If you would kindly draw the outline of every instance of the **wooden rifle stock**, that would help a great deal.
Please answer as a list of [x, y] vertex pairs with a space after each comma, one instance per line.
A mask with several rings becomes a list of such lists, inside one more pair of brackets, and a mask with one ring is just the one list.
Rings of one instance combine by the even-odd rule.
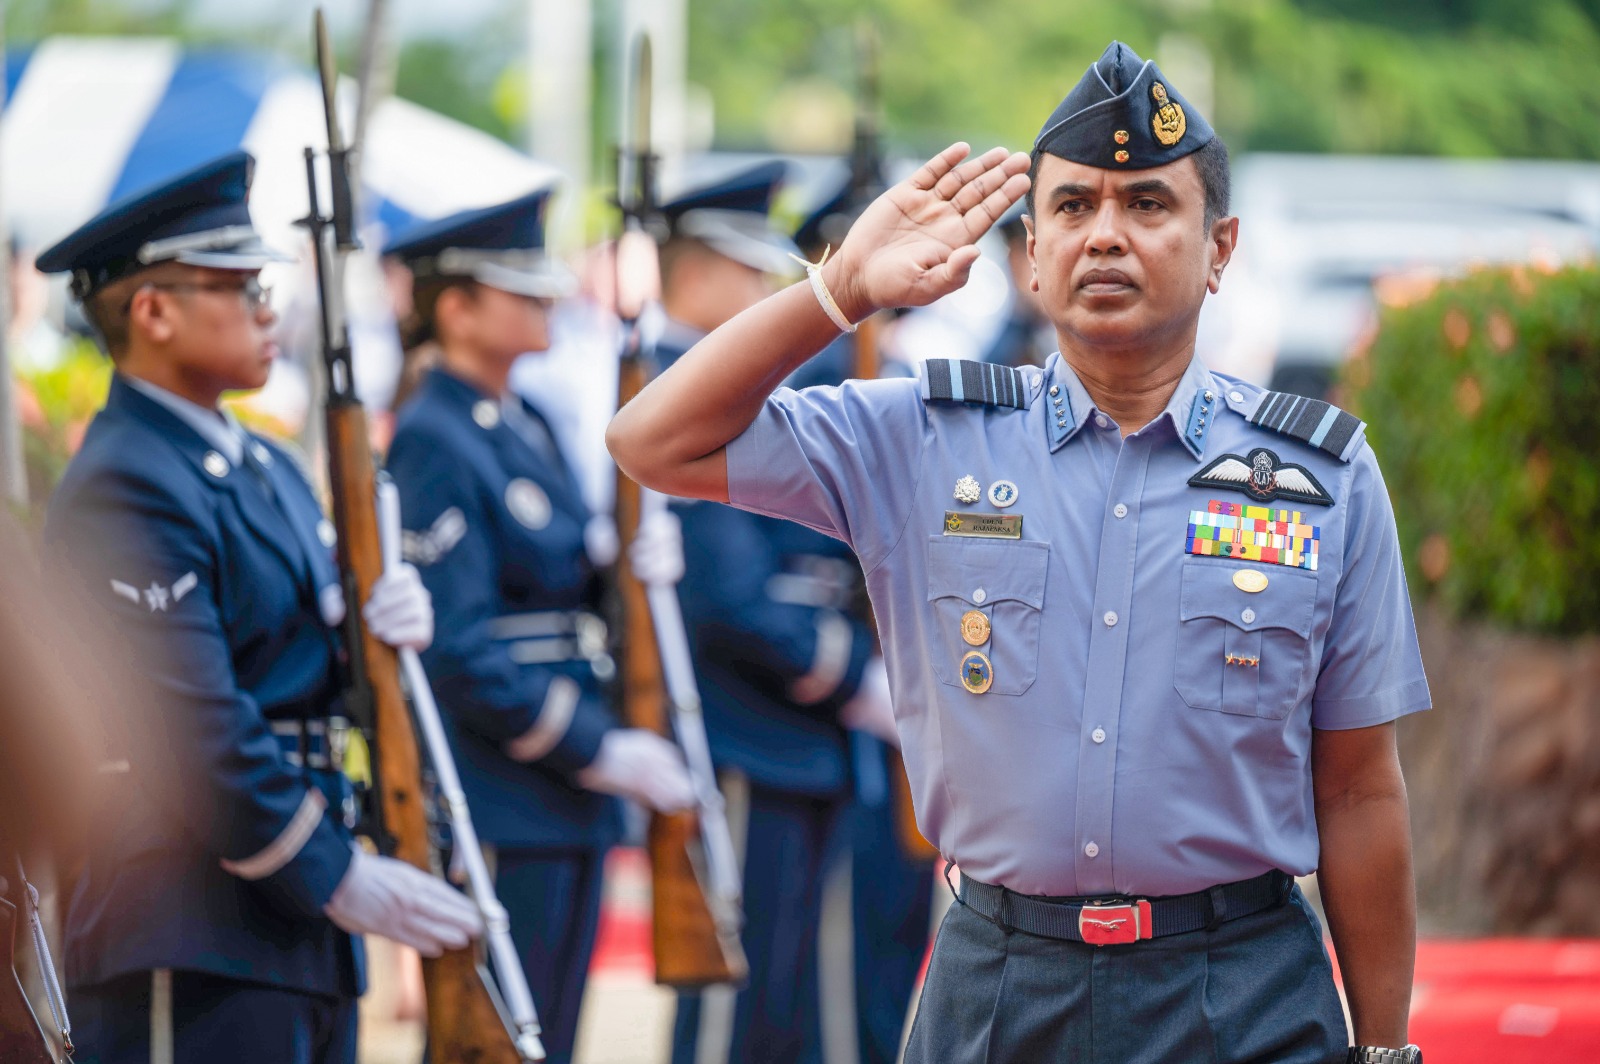
[[[693, 810], [670, 814], [652, 813], [646, 843], [652, 871], [652, 939], [657, 983], [680, 988], [741, 983], [748, 975], [748, 964], [736, 944], [726, 943], [719, 932], [693, 859], [700, 845], [699, 819]], [[624, 715], [631, 726], [649, 729], [669, 739], [673, 738], [660, 655], [644, 587], [621, 560], [617, 566], [617, 586], [624, 624], [621, 657]], [[642, 515], [642, 492], [639, 485], [618, 471], [615, 518], [620, 540], [625, 548], [635, 539]], [[643, 359], [635, 355], [623, 359], [619, 377], [619, 409], [645, 385], [646, 369]]]
[[[395, 650], [374, 638], [361, 624], [359, 650], [352, 650], [352, 661], [359, 660], [370, 692], [374, 766], [382, 839], [377, 841], [385, 852], [433, 875], [439, 872], [422, 785], [421, 760]], [[350, 613], [357, 613], [384, 569], [375, 506], [375, 474], [364, 409], [357, 403], [329, 404], [326, 422], [334, 516]], [[431, 1058], [439, 1064], [519, 1064], [520, 1060], [482, 977], [477, 945], [422, 960], [427, 1004], [427, 1027]]]

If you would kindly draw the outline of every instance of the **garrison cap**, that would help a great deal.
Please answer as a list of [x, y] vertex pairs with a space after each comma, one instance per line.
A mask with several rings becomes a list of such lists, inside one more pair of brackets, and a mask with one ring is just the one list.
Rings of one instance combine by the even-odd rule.
[[1170, 84], [1153, 61], [1144, 60], [1121, 42], [1113, 41], [1046, 121], [1034, 144], [1035, 150], [1101, 169], [1145, 169], [1171, 163], [1207, 145], [1216, 135], [1203, 116]]
[[776, 160], [745, 169], [717, 183], [690, 191], [663, 205], [662, 211], [669, 223], [672, 236], [697, 239], [724, 256], [763, 272], [778, 273], [793, 269], [788, 256], [796, 250], [793, 242], [773, 228], [769, 215], [775, 193], [787, 175], [787, 164]]
[[547, 187], [502, 204], [460, 212], [403, 229], [383, 247], [383, 254], [401, 259], [417, 279], [448, 277], [469, 278], [493, 288], [520, 295], [553, 298], [571, 294], [576, 280], [562, 264], [548, 256], [545, 247], [545, 215], [553, 189]]
[[37, 269], [47, 273], [72, 271], [72, 291], [81, 301], [103, 287], [153, 265], [169, 261], [226, 270], [258, 270], [269, 262], [289, 260], [266, 246], [252, 225], [246, 202], [255, 162], [247, 152], [235, 151], [112, 204], [37, 257]]

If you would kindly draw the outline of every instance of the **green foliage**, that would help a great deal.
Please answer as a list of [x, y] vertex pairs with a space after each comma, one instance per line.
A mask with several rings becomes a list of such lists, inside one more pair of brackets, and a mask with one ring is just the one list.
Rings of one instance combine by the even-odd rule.
[[36, 500], [46, 498], [79, 447], [91, 418], [104, 405], [112, 373], [111, 363], [88, 339], [73, 340], [64, 358], [54, 368], [20, 373], [16, 379], [23, 432], [24, 454], [30, 485], [30, 496]]
[[1600, 632], [1600, 464], [1595, 461], [1600, 433], [1600, 269], [1590, 263], [1547, 273], [1519, 267], [1478, 270], [1458, 281], [1389, 300], [1370, 350], [1358, 352], [1345, 369], [1350, 404], [1369, 424], [1369, 435], [1383, 463], [1414, 593], [1434, 597], [1456, 616], [1485, 620], [1511, 629], [1564, 634]]
[[709, 87], [716, 102], [719, 140], [731, 147], [762, 144], [766, 105], [785, 82], [819, 74], [853, 91], [851, 28], [858, 18], [871, 17], [883, 42], [882, 77], [889, 134], [898, 150], [921, 155], [959, 137], [1025, 147], [1058, 100], [1113, 37], [1158, 60], [1183, 87], [1170, 59], [1174, 43], [1200, 47], [1211, 59], [1215, 104], [1208, 115], [1234, 149], [1571, 158], [1600, 157], [1600, 125], [1588, 120], [1600, 106], [1600, 0], [1449, 0], [1397, 4], [1390, 0], [1122, 0], [1114, 4], [1062, 4], [1057, 0], [1008, 0], [1003, 4], [958, 0], [692, 0], [690, 78]]

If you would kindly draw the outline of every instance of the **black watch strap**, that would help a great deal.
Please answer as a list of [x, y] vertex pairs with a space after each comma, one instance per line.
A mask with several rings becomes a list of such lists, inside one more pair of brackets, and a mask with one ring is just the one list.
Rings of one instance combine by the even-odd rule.
[[1409, 1045], [1401, 1049], [1361, 1046], [1351, 1047], [1348, 1056], [1348, 1064], [1422, 1064], [1422, 1053], [1416, 1045]]

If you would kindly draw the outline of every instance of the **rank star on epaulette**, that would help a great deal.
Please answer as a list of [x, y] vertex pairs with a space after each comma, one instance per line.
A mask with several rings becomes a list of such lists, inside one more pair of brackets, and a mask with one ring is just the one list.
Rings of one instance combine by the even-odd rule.
[[1319, 505], [1331, 505], [1333, 500], [1310, 471], [1299, 465], [1282, 462], [1274, 452], [1265, 448], [1256, 448], [1246, 458], [1232, 453], [1223, 455], [1189, 480], [1191, 486], [1240, 491], [1256, 501], [1265, 502], [1281, 499]]

